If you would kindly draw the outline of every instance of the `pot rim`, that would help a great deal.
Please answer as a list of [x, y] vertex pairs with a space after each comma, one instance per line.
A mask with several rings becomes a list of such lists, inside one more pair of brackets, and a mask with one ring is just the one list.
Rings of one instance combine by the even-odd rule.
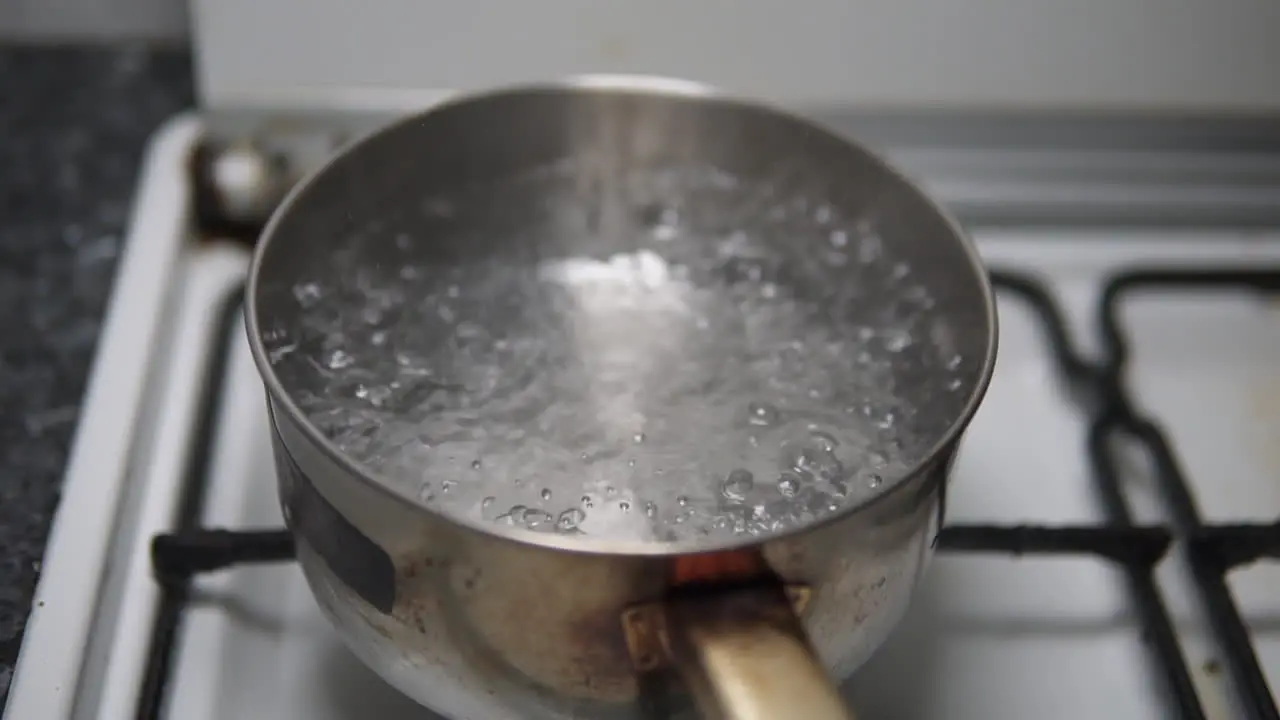
[[[251, 355], [271, 400], [322, 456], [369, 487], [398, 502], [450, 524], [523, 545], [582, 554], [653, 557], [662, 557], [741, 550], [776, 543], [843, 521], [891, 495], [956, 444], [981, 405], [993, 377], [999, 341], [998, 317], [994, 287], [973, 241], [954, 216], [914, 182], [876, 152], [814, 120], [763, 101], [743, 97], [694, 81], [665, 76], [613, 74], [584, 74], [548, 81], [508, 84], [481, 90], [455, 93], [418, 112], [407, 114], [364, 136], [339, 151], [291, 188], [262, 229], [251, 260], [245, 289], [244, 314]], [[424, 115], [489, 97], [532, 91], [592, 91], [627, 92], [716, 101], [780, 116], [855, 147], [888, 174], [907, 184], [950, 227], [979, 282], [989, 334], [979, 375], [960, 414], [918, 462], [894, 478], [886, 478], [886, 491], [809, 522], [763, 536], [735, 536], [712, 542], [689, 540], [670, 542], [612, 540], [555, 533], [540, 533], [454, 516], [422, 504], [408, 490], [380, 480], [366, 468], [337, 448], [304, 414], [284, 388], [269, 361], [258, 321], [258, 291], [265, 254], [278, 226], [318, 178], [338, 160], [386, 132], [419, 121]], [[272, 412], [271, 423], [280, 423]]]

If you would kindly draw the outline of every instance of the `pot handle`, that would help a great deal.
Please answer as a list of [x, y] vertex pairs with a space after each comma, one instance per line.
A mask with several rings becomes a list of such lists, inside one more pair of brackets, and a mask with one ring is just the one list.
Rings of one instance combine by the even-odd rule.
[[709, 590], [671, 598], [661, 604], [661, 629], [651, 627], [655, 617], [631, 617], [631, 624], [659, 631], [664, 658], [677, 670], [704, 717], [714, 720], [775, 720], [779, 718], [804, 718], [808, 720], [853, 720], [853, 716], [815, 655], [793, 607], [797, 597], [775, 583], [769, 583], [745, 587]]

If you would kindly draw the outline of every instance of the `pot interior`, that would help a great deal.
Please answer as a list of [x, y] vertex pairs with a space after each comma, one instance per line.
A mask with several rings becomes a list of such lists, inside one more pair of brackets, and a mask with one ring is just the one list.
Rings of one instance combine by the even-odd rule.
[[989, 378], [996, 337], [990, 287], [969, 243], [927, 197], [869, 153], [800, 119], [758, 105], [707, 96], [568, 86], [508, 90], [465, 99], [405, 120], [357, 144], [312, 178], [286, 203], [267, 231], [251, 284], [250, 322], [268, 385], [321, 441], [406, 500], [491, 532], [520, 536], [557, 535], [557, 543], [588, 547], [605, 542], [677, 547], [726, 545], [776, 536], [871, 501], [911, 474], [967, 421]]

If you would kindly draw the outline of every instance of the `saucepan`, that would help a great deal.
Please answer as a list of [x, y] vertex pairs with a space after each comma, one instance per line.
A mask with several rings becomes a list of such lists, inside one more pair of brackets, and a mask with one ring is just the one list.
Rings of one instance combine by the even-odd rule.
[[638, 77], [592, 77], [464, 94], [359, 139], [294, 189], [269, 222], [252, 263], [246, 313], [252, 351], [266, 388], [283, 512], [314, 598], [355, 655], [400, 691], [451, 719], [680, 717], [851, 718], [838, 687], [898, 622], [931, 555], [956, 447], [989, 382], [997, 346], [993, 291], [974, 249], [956, 222], [913, 183], [858, 143], [781, 109], [686, 82]]

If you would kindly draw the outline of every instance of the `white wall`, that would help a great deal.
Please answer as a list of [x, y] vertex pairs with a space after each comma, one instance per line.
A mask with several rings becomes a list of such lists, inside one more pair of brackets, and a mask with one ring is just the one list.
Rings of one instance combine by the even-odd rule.
[[800, 105], [812, 106], [1115, 109], [1126, 110], [1280, 112], [1280, 1], [1265, 0], [361, 0], [192, 0], [202, 61], [198, 75], [206, 98], [218, 104], [294, 103], [301, 106], [360, 100], [384, 103], [404, 92], [426, 88], [480, 86], [590, 71], [627, 71], [686, 76]]

